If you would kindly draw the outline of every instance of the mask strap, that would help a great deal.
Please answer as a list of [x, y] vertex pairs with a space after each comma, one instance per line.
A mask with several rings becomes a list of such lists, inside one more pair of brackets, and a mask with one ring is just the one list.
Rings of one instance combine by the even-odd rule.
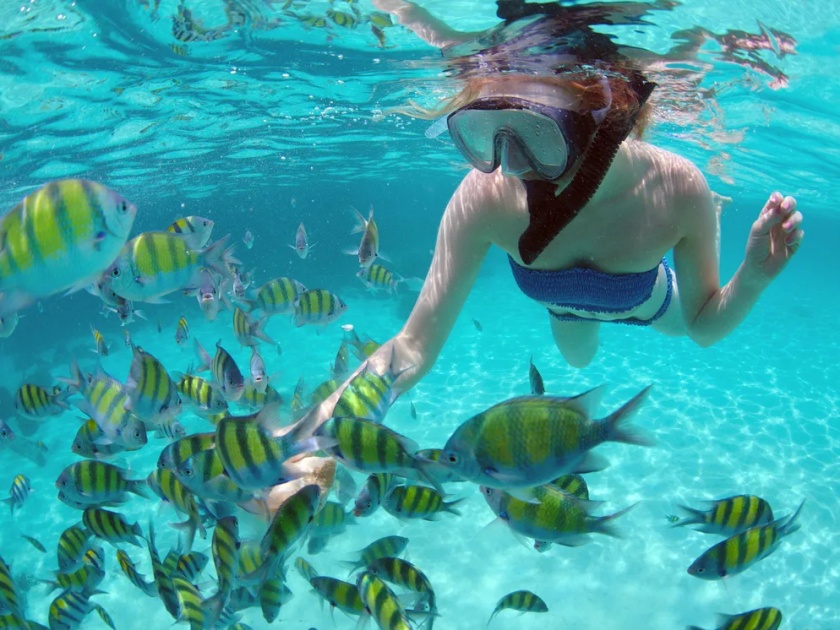
[[526, 191], [530, 218], [528, 226], [521, 236], [518, 243], [520, 256], [526, 265], [532, 264], [548, 245], [579, 213], [597, 191], [618, 151], [621, 144], [631, 131], [639, 111], [657, 85], [640, 78], [632, 83], [638, 95], [639, 105], [634, 116], [607, 117], [598, 129], [582, 159], [582, 163], [573, 180], [559, 195], [555, 196], [556, 184], [543, 181], [523, 181]]

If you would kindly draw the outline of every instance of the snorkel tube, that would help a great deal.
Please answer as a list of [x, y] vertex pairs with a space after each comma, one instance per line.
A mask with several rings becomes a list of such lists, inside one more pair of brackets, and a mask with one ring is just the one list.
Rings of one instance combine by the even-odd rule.
[[526, 189], [529, 212], [529, 225], [520, 237], [518, 245], [521, 259], [527, 265], [532, 264], [561, 230], [567, 226], [591, 199], [602, 182], [622, 143], [630, 133], [642, 108], [655, 88], [657, 83], [647, 81], [641, 73], [635, 72], [629, 82], [638, 97], [638, 104], [631, 115], [622, 114], [614, 115], [607, 112], [582, 158], [580, 167], [572, 180], [560, 194], [556, 194], [557, 183], [537, 180], [521, 180]]

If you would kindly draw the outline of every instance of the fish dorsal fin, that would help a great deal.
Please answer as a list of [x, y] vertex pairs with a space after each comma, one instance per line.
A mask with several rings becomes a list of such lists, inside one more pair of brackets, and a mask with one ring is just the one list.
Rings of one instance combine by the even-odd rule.
[[568, 407], [577, 411], [589, 419], [592, 419], [600, 406], [606, 388], [606, 384], [602, 384], [575, 396], [565, 399], [564, 404]]
[[282, 427], [280, 408], [280, 403], [273, 402], [265, 405], [256, 415], [254, 419], [261, 427], [272, 436], [276, 431]]

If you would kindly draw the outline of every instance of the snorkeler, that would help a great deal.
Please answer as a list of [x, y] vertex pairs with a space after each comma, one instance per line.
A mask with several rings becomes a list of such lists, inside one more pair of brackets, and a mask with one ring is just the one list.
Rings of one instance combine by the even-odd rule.
[[[723, 339], [741, 323], [766, 288], [784, 268], [803, 240], [802, 217], [793, 198], [772, 193], [751, 228], [743, 261], [729, 282], [721, 287], [719, 273], [719, 198], [711, 192], [702, 172], [688, 160], [629, 136], [641, 133], [649, 114], [648, 98], [656, 86], [621, 55], [583, 65], [585, 50], [566, 48], [566, 58], [578, 56], [560, 70], [556, 65], [550, 73], [518, 72], [508, 57], [504, 72], [494, 71], [490, 56], [471, 65], [462, 90], [433, 111], [412, 107], [411, 114], [440, 121], [472, 168], [451, 197], [440, 224], [432, 263], [416, 305], [401, 331], [367, 360], [376, 372], [385, 372], [394, 351], [399, 368], [407, 368], [396, 384], [402, 392], [410, 388], [432, 368], [458, 316], [492, 244], [508, 253], [511, 271], [521, 291], [545, 307], [555, 342], [567, 362], [576, 368], [588, 365], [596, 354], [600, 325], [607, 322], [647, 326], [667, 335], [687, 335], [703, 348]], [[373, 0], [378, 8], [395, 12], [400, 22], [426, 39], [455, 47], [468, 40], [451, 30], [436, 30], [437, 21], [425, 9], [404, 0]], [[673, 267], [665, 258], [673, 251]]]

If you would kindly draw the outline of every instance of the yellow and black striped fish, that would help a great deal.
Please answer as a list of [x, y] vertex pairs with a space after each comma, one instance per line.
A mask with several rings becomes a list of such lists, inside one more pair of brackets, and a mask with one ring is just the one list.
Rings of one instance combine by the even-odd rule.
[[498, 602], [488, 622], [488, 625], [498, 613], [506, 609], [526, 612], [537, 612], [539, 613], [548, 612], [548, 608], [544, 601], [538, 596], [532, 592], [525, 590], [520, 590], [508, 594], [502, 597]]
[[273, 566], [282, 559], [284, 554], [308, 529], [318, 508], [321, 492], [320, 487], [315, 484], [309, 484], [297, 491], [278, 508], [273, 517], [268, 529], [261, 542], [261, 549], [264, 557]]
[[350, 615], [361, 615], [365, 610], [365, 606], [359, 594], [359, 591], [356, 585], [339, 580], [335, 578], [324, 576], [313, 576], [309, 581], [311, 585], [322, 599], [328, 602], [332, 608], [336, 608]]
[[120, 542], [127, 542], [137, 546], [141, 546], [136, 537], [143, 538], [143, 533], [138, 523], [129, 524], [121, 514], [94, 507], [90, 507], [84, 510], [82, 520], [85, 526], [98, 537], [112, 544], [116, 544]]
[[208, 432], [206, 433], [199, 433], [186, 436], [174, 442], [163, 449], [158, 459], [157, 464], [157, 468], [166, 468], [174, 470], [195, 454], [202, 451], [214, 448], [215, 444], [215, 432]]
[[95, 280], [119, 254], [131, 230], [137, 210], [135, 206], [113, 191], [95, 182], [75, 178], [50, 183], [32, 193], [0, 218], [0, 317], [7, 318], [37, 300], [71, 289], [82, 288]]
[[198, 371], [209, 368], [219, 388], [228, 402], [236, 402], [241, 396], [244, 390], [245, 380], [233, 357], [221, 346], [221, 342], [217, 341], [215, 355], [211, 358], [196, 339], [196, 350], [202, 364]]
[[448, 512], [460, 517], [460, 512], [454, 507], [464, 499], [449, 502], [445, 501], [443, 495], [435, 489], [424, 486], [410, 484], [395, 487], [388, 495], [382, 505], [392, 515], [401, 519], [413, 519], [436, 520], [442, 512]]
[[254, 300], [249, 302], [251, 312], [260, 311], [269, 316], [292, 313], [300, 295], [306, 291], [306, 287], [299, 282], [289, 277], [278, 277], [269, 281], [260, 287]]
[[260, 340], [275, 346], [278, 344], [264, 332], [263, 327], [266, 320], [252, 320], [246, 312], [238, 306], [234, 308], [233, 322], [234, 334], [237, 340], [243, 346], [256, 347]]
[[89, 601], [89, 595], [85, 593], [73, 591], [64, 591], [59, 596], [54, 599], [49, 608], [49, 624], [50, 628], [77, 628], [88, 614], [93, 610], [94, 604]]
[[178, 529], [183, 530], [186, 534], [185, 548], [191, 548], [196, 530], [200, 532], [202, 538], [206, 538], [206, 532], [199, 513], [197, 504], [194, 497], [178, 478], [173, 469], [159, 468], [150, 473], [147, 479], [148, 486], [162, 499], [189, 518], [185, 522], [172, 524]]
[[397, 557], [404, 551], [408, 544], [409, 539], [404, 537], [392, 535], [378, 539], [360, 551], [360, 558], [356, 561], [346, 561], [345, 564], [351, 567], [351, 573], [360, 568], [364, 568], [368, 566], [374, 561], [380, 558], [387, 557]]
[[319, 575], [312, 565], [302, 557], [298, 556], [295, 561], [295, 567], [303, 578], [308, 582], [313, 578]]
[[769, 524], [752, 527], [711, 547], [692, 563], [688, 570], [690, 575], [707, 580], [715, 580], [740, 573], [762, 559], [770, 555], [779, 545], [782, 539], [800, 528], [797, 519], [805, 502], [802, 503], [793, 515], [781, 518]]
[[206, 245], [210, 238], [214, 225], [214, 221], [198, 216], [192, 215], [185, 217], [179, 218], [168, 227], [166, 231], [179, 234], [184, 238], [191, 249], [201, 249]]
[[406, 613], [398, 598], [382, 579], [372, 573], [365, 571], [358, 576], [356, 583], [360, 597], [365, 606], [366, 610], [374, 620], [381, 630], [411, 630], [411, 626]]
[[29, 478], [22, 474], [17, 474], [14, 479], [11, 487], [9, 491], [10, 497], [2, 500], [4, 503], [8, 503], [10, 507], [10, 514], [14, 514], [15, 510], [20, 508], [29, 496], [31, 491], [31, 486]]
[[368, 571], [388, 582], [405, 588], [420, 595], [421, 601], [426, 603], [432, 613], [436, 612], [435, 596], [430, 582], [425, 574], [413, 564], [403, 559], [392, 557], [378, 558], [367, 566]]
[[158, 425], [165, 424], [175, 419], [180, 413], [182, 409], [182, 402], [176, 385], [172, 380], [162, 363], [155, 357], [138, 346], [132, 346], [133, 357], [125, 390], [129, 398], [129, 403], [131, 411], [146, 422]]
[[359, 19], [353, 15], [342, 11], [336, 11], [329, 8], [326, 12], [327, 17], [338, 26], [349, 29], [355, 29], [359, 23]]
[[313, 325], [325, 326], [337, 319], [347, 310], [347, 306], [339, 296], [329, 291], [322, 289], [314, 289], [306, 291], [299, 295], [295, 308], [295, 312], [293, 320], [296, 326]]
[[195, 581], [199, 576], [209, 561], [209, 557], [206, 554], [198, 552], [192, 552], [179, 556], [175, 571], [189, 581]]
[[696, 530], [701, 532], [726, 536], [734, 536], [752, 527], [772, 523], [774, 519], [771, 507], [764, 499], [753, 495], [738, 495], [711, 502], [708, 510], [699, 510], [684, 506], [679, 507], [689, 515], [673, 524], [674, 527], [695, 524], [701, 525]]
[[26, 419], [37, 420], [60, 414], [69, 408], [65, 401], [73, 392], [69, 390], [62, 391], [60, 387], [56, 387], [50, 392], [36, 384], [26, 383], [20, 386], [15, 395], [15, 408], [18, 414]]
[[[714, 630], [776, 630], [780, 627], [783, 616], [779, 609], [771, 607], [767, 607], [749, 611], [744, 613], [732, 615], [719, 614], [718, 627]], [[688, 626], [686, 630], [704, 630], [697, 626]]]
[[228, 404], [225, 398], [220, 391], [213, 386], [210, 382], [200, 377], [189, 374], [184, 374], [180, 379], [177, 386], [178, 391], [194, 406], [194, 410], [200, 415], [214, 414], [228, 410]]
[[240, 544], [239, 537], [239, 526], [238, 519], [234, 516], [225, 516], [216, 523], [212, 540], [211, 548], [219, 586], [218, 590], [222, 602], [227, 602], [233, 587], [238, 568], [238, 553]]
[[11, 569], [7, 563], [0, 556], [0, 609], [8, 609], [14, 614], [19, 616], [23, 615], [22, 603], [13, 578], [11, 574]]
[[554, 480], [547, 485], [553, 486], [562, 491], [584, 501], [589, 501], [589, 495], [588, 487], [583, 477], [577, 474], [566, 474]]
[[105, 462], [94, 460], [85, 460], [67, 466], [60, 474], [56, 481], [56, 486], [71, 500], [90, 505], [114, 505], [125, 502], [128, 498], [127, 493], [133, 493], [146, 499], [146, 480], [126, 480], [126, 470]]
[[264, 580], [259, 590], [259, 597], [260, 605], [264, 618], [268, 623], [272, 623], [278, 617], [281, 607], [288, 602], [292, 594], [288, 587], [284, 583], [284, 578], [279, 575], [274, 577]]
[[[154, 521], [150, 519], [149, 526], [148, 548], [153, 570], [154, 582], [158, 593], [167, 611], [174, 619], [179, 620], [181, 612], [181, 604], [172, 582], [172, 572], [161, 561], [155, 545]], [[178, 553], [173, 554], [176, 559], [175, 564], [177, 564]]]
[[350, 416], [367, 419], [376, 422], [382, 422], [389, 409], [399, 396], [399, 392], [394, 389], [393, 385], [400, 375], [412, 366], [399, 369], [394, 368], [393, 352], [392, 358], [386, 371], [381, 375], [373, 372], [368, 365], [351, 380], [344, 389], [332, 412], [332, 416]]
[[57, 546], [57, 558], [59, 569], [64, 572], [72, 571], [78, 568], [82, 564], [82, 560], [87, 549], [87, 542], [92, 533], [83, 527], [76, 525], [65, 529], [60, 536]]
[[373, 514], [380, 506], [384, 498], [395, 482], [395, 477], [389, 473], [374, 473], [369, 475], [362, 489], [355, 500], [353, 514], [357, 517], [367, 517]]
[[130, 582], [148, 596], [152, 597], [156, 597], [158, 593], [154, 582], [146, 582], [145, 577], [138, 572], [134, 563], [125, 551], [121, 549], [117, 551], [117, 561], [124, 575], [128, 578]]

